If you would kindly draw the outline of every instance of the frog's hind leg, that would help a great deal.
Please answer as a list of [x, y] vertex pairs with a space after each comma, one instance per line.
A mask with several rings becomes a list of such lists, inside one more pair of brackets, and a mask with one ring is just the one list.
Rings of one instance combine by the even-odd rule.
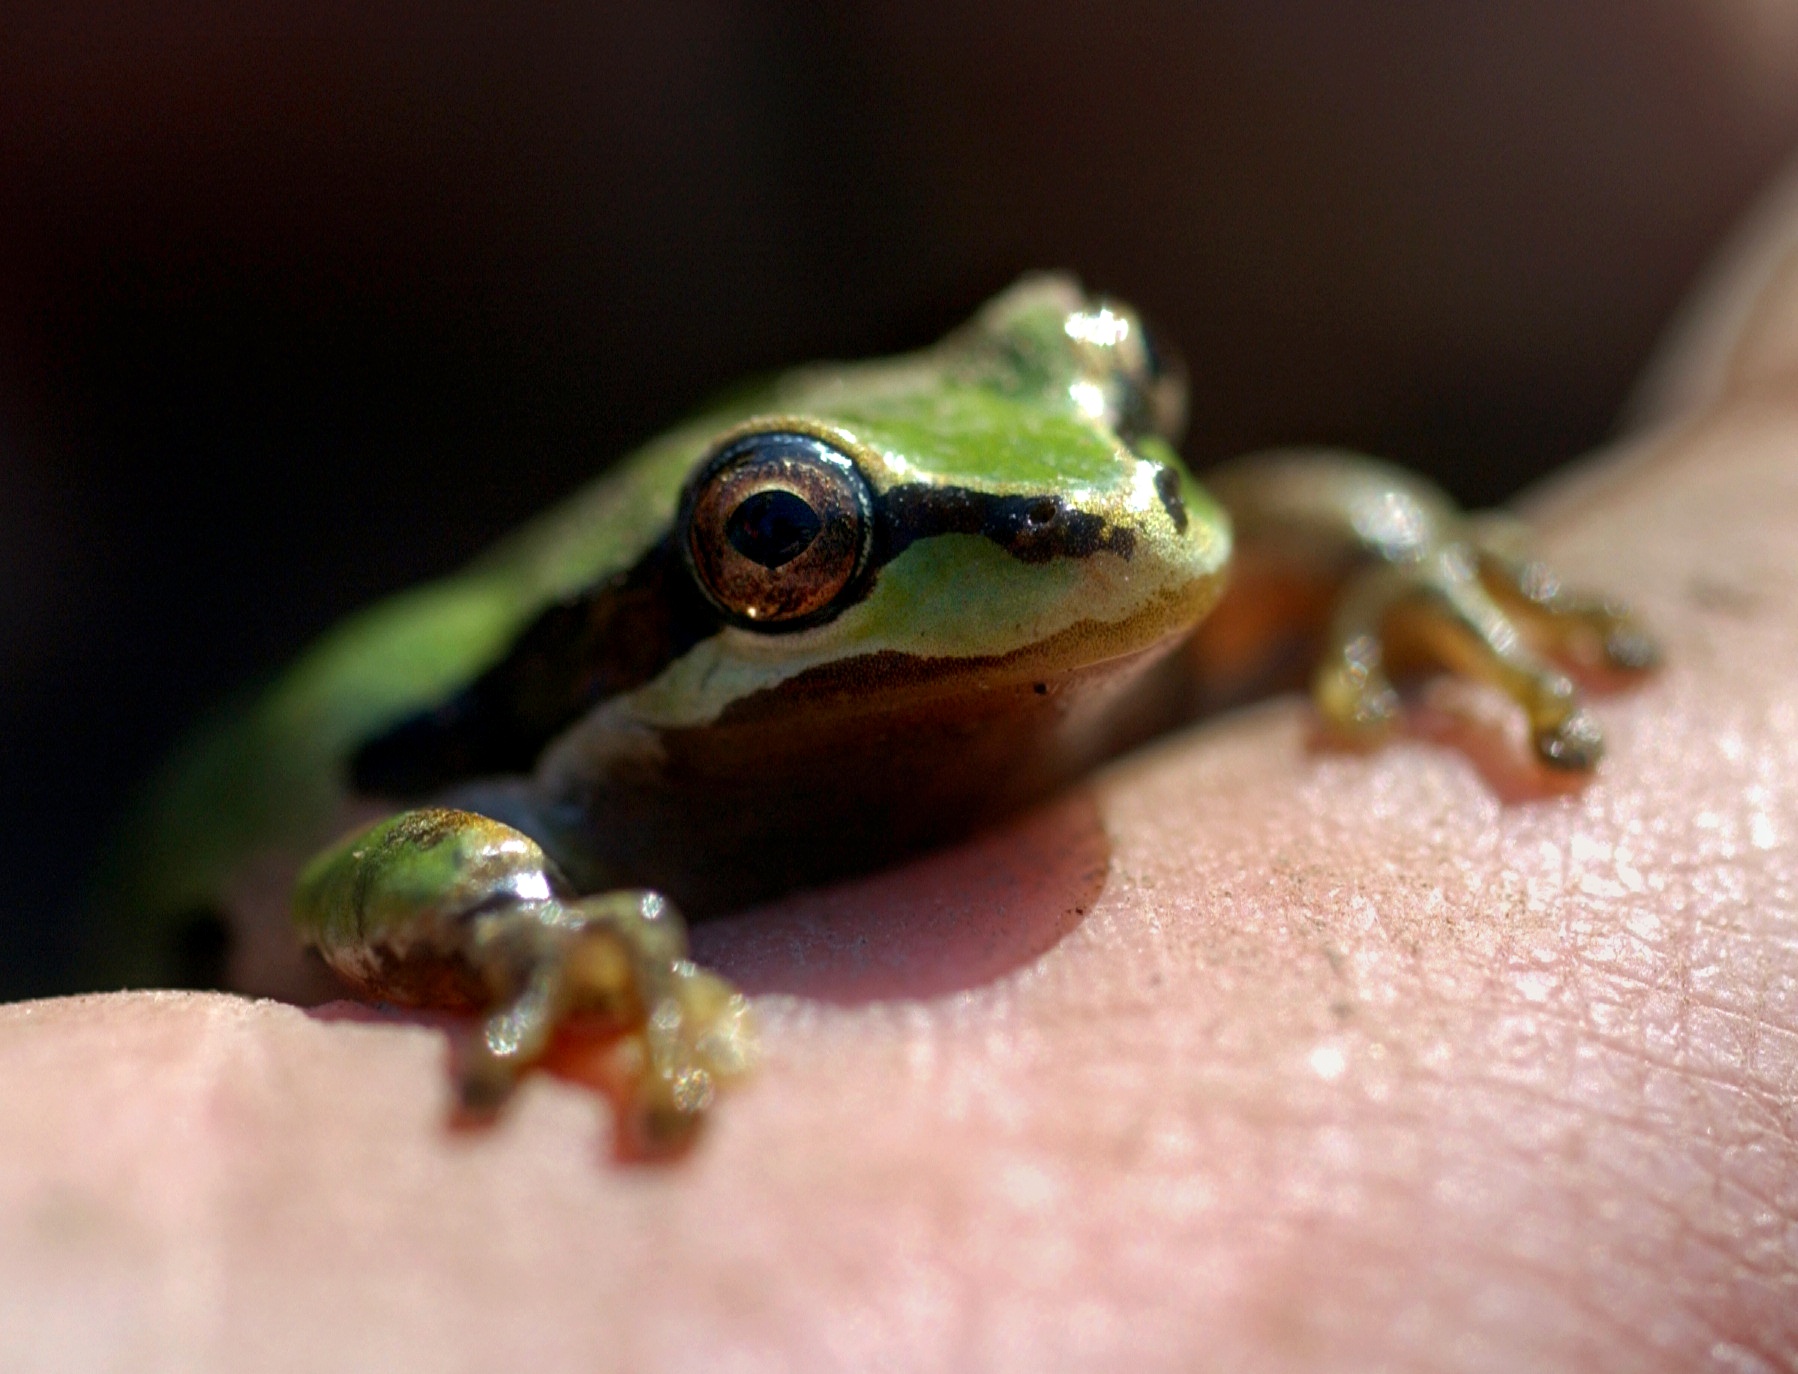
[[1467, 531], [1478, 558], [1481, 582], [1489, 593], [1554, 651], [1577, 660], [1600, 661], [1609, 668], [1630, 673], [1645, 671], [1659, 663], [1660, 653], [1655, 639], [1625, 605], [1615, 599], [1569, 587], [1552, 567], [1532, 552], [1527, 528], [1518, 519], [1496, 511], [1470, 517]]
[[751, 1050], [746, 1001], [724, 982], [688, 961], [684, 925], [672, 906], [656, 893], [632, 889], [579, 898], [536, 842], [514, 828], [472, 812], [428, 807], [386, 819], [351, 837], [315, 861], [301, 877], [294, 908], [302, 933], [335, 971], [373, 998], [480, 1014], [457, 1056], [459, 1099], [465, 1115], [492, 1116], [523, 1074], [546, 1056], [559, 1029], [574, 1023], [618, 1038], [625, 1071], [625, 1137], [632, 1153], [665, 1154], [690, 1140], [719, 1086], [746, 1071]]

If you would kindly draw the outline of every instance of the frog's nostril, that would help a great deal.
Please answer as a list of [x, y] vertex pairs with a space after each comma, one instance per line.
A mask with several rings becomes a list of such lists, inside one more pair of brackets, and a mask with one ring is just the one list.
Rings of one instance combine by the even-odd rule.
[[1043, 498], [1033, 503], [1025, 513], [1025, 521], [1032, 526], [1045, 526], [1053, 523], [1058, 513], [1059, 505], [1053, 498]]

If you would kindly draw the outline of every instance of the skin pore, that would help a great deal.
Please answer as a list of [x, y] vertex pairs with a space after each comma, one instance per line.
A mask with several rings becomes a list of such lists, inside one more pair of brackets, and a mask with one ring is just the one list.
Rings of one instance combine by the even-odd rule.
[[539, 1078], [493, 1132], [447, 1132], [443, 1033], [429, 1024], [214, 995], [137, 993], [0, 1007], [0, 1210], [0, 1346], [19, 1367], [247, 1368], [375, 1366], [1085, 1369], [1784, 1369], [1798, 1347], [1798, 580], [1798, 210], [1767, 226], [1658, 384], [1676, 412], [1535, 498], [1543, 549], [1570, 577], [1625, 590], [1665, 641], [1667, 666], [1643, 686], [1598, 700], [1612, 751], [1591, 786], [1551, 793], [1507, 763], [1523, 745], [1514, 719], [1465, 687], [1426, 690], [1409, 736], [1365, 756], [1319, 748], [1305, 703], [1289, 697], [1179, 733], [1008, 829], [891, 874], [783, 903], [702, 932], [704, 956], [754, 990], [768, 1057], [690, 1160], [672, 1170], [621, 1170], [607, 1157], [605, 1116], [582, 1088]]

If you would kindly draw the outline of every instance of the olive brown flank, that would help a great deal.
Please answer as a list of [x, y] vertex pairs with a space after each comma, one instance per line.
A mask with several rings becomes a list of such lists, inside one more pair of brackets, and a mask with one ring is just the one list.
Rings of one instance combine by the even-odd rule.
[[[351, 760], [351, 782], [358, 793], [397, 798], [421, 797], [467, 779], [528, 772], [548, 744], [602, 701], [641, 686], [722, 626], [722, 619], [691, 580], [670, 530], [630, 568], [544, 611], [519, 634], [507, 655], [460, 692], [364, 743]], [[901, 484], [876, 497], [872, 548], [866, 572], [840, 596], [836, 612], [866, 597], [883, 567], [920, 539], [947, 534], [982, 535], [1022, 562], [1037, 563], [1107, 552], [1129, 560], [1135, 551], [1135, 533], [1053, 496], [994, 495], [961, 487]], [[1159, 481], [1157, 487], [1178, 529], [1185, 526], [1175, 478], [1171, 502]]]

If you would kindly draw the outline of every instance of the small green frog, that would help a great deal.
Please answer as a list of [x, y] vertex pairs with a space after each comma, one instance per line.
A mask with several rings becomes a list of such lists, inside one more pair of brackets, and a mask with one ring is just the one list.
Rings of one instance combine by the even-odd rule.
[[103, 952], [116, 985], [176, 982], [216, 912], [229, 921], [222, 981], [249, 991], [304, 996], [320, 961], [365, 998], [473, 1013], [456, 1075], [465, 1109], [491, 1113], [567, 1025], [593, 1027], [620, 1047], [629, 1136], [650, 1153], [679, 1148], [752, 1053], [745, 999], [687, 959], [682, 920], [891, 862], [1008, 814], [1191, 710], [1198, 661], [1185, 645], [1221, 595], [1234, 559], [1308, 593], [1268, 600], [1323, 608], [1313, 695], [1328, 726], [1357, 740], [1379, 737], [1396, 719], [1390, 665], [1426, 661], [1494, 683], [1525, 709], [1540, 759], [1557, 769], [1590, 770], [1602, 740], [1569, 679], [1526, 647], [1526, 639], [1641, 670], [1655, 657], [1648, 635], [1615, 603], [1570, 592], [1531, 555], [1512, 521], [1462, 515], [1428, 483], [1371, 459], [1332, 451], [1287, 451], [1235, 461], [1198, 486], [1176, 456], [1186, 388], [1131, 309], [1058, 274], [1026, 277], [933, 347], [885, 361], [804, 367], [726, 398], [450, 578], [377, 604], [326, 636], [262, 697], [189, 743], [151, 793], [117, 867]]

